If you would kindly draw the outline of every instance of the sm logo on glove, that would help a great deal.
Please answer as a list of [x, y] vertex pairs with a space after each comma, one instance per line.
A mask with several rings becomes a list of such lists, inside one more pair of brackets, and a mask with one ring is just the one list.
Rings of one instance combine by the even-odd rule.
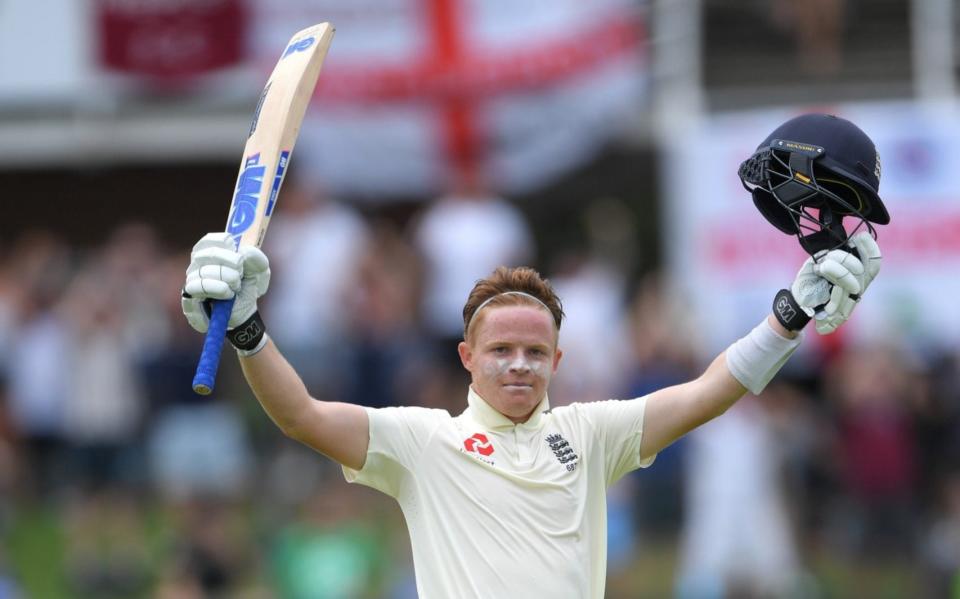
[[494, 453], [494, 448], [488, 438], [483, 433], [476, 433], [464, 441], [464, 447], [467, 452], [477, 453], [483, 456], [489, 456]]

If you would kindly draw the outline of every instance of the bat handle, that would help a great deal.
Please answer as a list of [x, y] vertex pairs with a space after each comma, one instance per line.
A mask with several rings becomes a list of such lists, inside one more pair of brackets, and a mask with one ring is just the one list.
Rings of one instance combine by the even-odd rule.
[[213, 300], [208, 329], [204, 342], [202, 351], [193, 381], [193, 390], [200, 395], [209, 395], [213, 391], [217, 372], [225, 339], [228, 322], [234, 303], [235, 298], [228, 300]]

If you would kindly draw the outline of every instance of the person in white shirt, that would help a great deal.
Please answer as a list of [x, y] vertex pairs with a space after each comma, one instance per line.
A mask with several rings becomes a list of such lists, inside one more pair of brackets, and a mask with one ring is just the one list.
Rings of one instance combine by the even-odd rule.
[[264, 330], [255, 302], [268, 288], [269, 268], [266, 256], [254, 247], [236, 249], [226, 233], [210, 233], [194, 247], [182, 303], [189, 322], [200, 331], [206, 329], [205, 299], [236, 297], [228, 338], [237, 347], [244, 375], [266, 412], [284, 433], [342, 464], [347, 481], [364, 483], [397, 499], [404, 513], [411, 537], [419, 597], [426, 599], [501, 597], [602, 598], [606, 571], [606, 488], [627, 472], [651, 464], [658, 452], [685, 433], [721, 414], [749, 390], [758, 394], [800, 343], [800, 329], [813, 315], [813, 307], [827, 304], [824, 327], [834, 330], [851, 312], [835, 309], [841, 299], [862, 293], [880, 268], [879, 248], [868, 233], [850, 238], [864, 262], [841, 248], [806, 262], [788, 294], [798, 313], [786, 319], [779, 308], [748, 334], [719, 355], [699, 378], [634, 399], [572, 404], [552, 409], [547, 395], [550, 379], [562, 361], [559, 336], [563, 315], [560, 301], [547, 281], [531, 268], [500, 268], [473, 288], [464, 307], [464, 338], [458, 347], [459, 357], [471, 376], [466, 409], [456, 417], [444, 410], [409, 407], [374, 409], [351, 404], [314, 400]]
[[[809, 254], [792, 285], [776, 294], [771, 315], [716, 357], [699, 378], [633, 399], [571, 404], [551, 409], [547, 389], [563, 358], [559, 343], [563, 312], [560, 300], [548, 282], [530, 267], [499, 268], [472, 287], [463, 310], [463, 341], [458, 344], [459, 358], [471, 377], [465, 410], [456, 417], [444, 410], [404, 407], [376, 409], [315, 399], [266, 333], [256, 302], [267, 291], [270, 275], [268, 259], [257, 247], [239, 247], [228, 233], [209, 233], [194, 246], [181, 304], [189, 323], [199, 331], [207, 330], [207, 299], [235, 299], [226, 336], [237, 349], [244, 375], [263, 408], [284, 433], [342, 464], [347, 480], [368, 485], [394, 497], [402, 508], [410, 533], [419, 596], [424, 599], [500, 597], [603, 598], [606, 572], [606, 489], [626, 472], [649, 465], [660, 450], [696, 427], [722, 414], [748, 391], [758, 395], [800, 344], [802, 328], [814, 317], [818, 334], [830, 334], [846, 321], [880, 269], [881, 257], [870, 222], [886, 224], [890, 218], [878, 194], [881, 161], [871, 140], [852, 123], [831, 115], [798, 116], [777, 128], [737, 173], [763, 215], [782, 232], [795, 235]], [[845, 216], [861, 221], [853, 230], [843, 227]], [[604, 353], [606, 345], [586, 349]]]
[[441, 337], [453, 337], [459, 334], [459, 310], [464, 297], [476, 280], [488, 274], [499, 265], [524, 264], [529, 262], [534, 252], [533, 236], [523, 214], [518, 207], [501, 197], [471, 185], [429, 202], [418, 218], [412, 232], [412, 240], [423, 256], [426, 270], [423, 297], [423, 314], [424, 324], [432, 334]]

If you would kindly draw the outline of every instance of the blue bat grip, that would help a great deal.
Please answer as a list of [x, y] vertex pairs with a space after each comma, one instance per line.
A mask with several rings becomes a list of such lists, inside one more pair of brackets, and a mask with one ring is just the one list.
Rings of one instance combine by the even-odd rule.
[[193, 382], [193, 390], [200, 395], [209, 395], [213, 391], [217, 372], [225, 339], [229, 317], [234, 304], [235, 298], [228, 300], [212, 300], [212, 310], [209, 325]]

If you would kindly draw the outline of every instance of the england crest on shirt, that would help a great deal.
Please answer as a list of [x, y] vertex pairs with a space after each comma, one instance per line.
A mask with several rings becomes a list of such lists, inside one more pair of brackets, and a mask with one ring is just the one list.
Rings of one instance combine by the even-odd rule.
[[573, 472], [576, 468], [579, 458], [575, 451], [563, 437], [560, 433], [555, 433], [547, 436], [545, 439], [561, 465], [565, 467], [567, 471]]

